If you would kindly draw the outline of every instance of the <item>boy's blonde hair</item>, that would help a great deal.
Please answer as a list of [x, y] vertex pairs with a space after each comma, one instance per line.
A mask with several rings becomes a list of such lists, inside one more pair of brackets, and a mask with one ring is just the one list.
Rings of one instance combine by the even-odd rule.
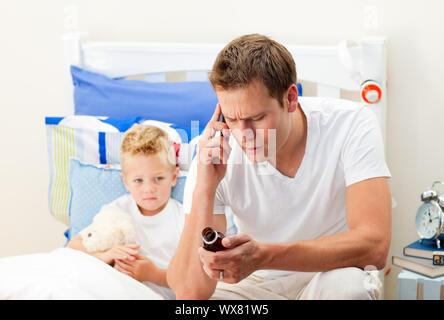
[[154, 126], [135, 124], [126, 132], [121, 145], [120, 154], [122, 171], [125, 171], [126, 165], [125, 157], [128, 155], [145, 155], [149, 156], [154, 155], [159, 155], [163, 161], [173, 169], [175, 169], [177, 161], [175, 150], [173, 143], [169, 138], [168, 134], [163, 130]]

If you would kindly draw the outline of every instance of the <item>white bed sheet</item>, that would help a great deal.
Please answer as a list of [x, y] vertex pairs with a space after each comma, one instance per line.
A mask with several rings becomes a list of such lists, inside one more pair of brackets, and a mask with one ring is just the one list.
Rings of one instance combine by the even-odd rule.
[[0, 259], [0, 299], [28, 299], [37, 300], [41, 299], [72, 300], [86, 299], [137, 300], [163, 300], [161, 296], [140, 282], [118, 271], [99, 260], [85, 253], [68, 248], [60, 248], [50, 252], [17, 256]]

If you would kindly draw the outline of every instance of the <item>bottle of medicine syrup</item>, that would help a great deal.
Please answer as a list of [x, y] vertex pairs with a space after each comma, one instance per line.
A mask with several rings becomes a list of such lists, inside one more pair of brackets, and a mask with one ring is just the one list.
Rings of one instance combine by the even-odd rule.
[[222, 239], [226, 236], [221, 232], [219, 232], [210, 227], [205, 227], [202, 232], [203, 246], [205, 249], [214, 252], [226, 249], [222, 244]]

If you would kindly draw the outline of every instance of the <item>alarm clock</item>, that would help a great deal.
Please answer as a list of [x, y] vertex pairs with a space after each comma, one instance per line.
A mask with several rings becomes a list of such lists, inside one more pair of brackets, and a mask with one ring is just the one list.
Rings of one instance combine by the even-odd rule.
[[436, 243], [437, 248], [440, 248], [440, 241], [444, 236], [444, 196], [438, 196], [438, 192], [432, 188], [436, 183], [443, 183], [441, 182], [435, 182], [431, 188], [421, 194], [421, 200], [423, 203], [418, 209], [416, 216], [416, 229], [422, 244], [425, 240], [428, 242]]

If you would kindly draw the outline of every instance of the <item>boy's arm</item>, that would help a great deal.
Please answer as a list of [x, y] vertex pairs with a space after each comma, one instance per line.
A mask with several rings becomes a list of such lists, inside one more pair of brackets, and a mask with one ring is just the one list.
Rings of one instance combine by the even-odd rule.
[[69, 241], [69, 243], [65, 246], [68, 248], [81, 251], [97, 257], [98, 252], [88, 252], [86, 248], [84, 247], [83, 243], [83, 239], [80, 234], [79, 234]]
[[150, 281], [158, 285], [169, 288], [167, 281], [167, 269], [156, 268], [155, 272], [152, 273], [150, 277], [151, 280]]
[[138, 255], [137, 249], [140, 245], [136, 244], [132, 244], [125, 246], [118, 246], [114, 248], [105, 251], [95, 252], [88, 252], [83, 244], [83, 240], [80, 234], [79, 234], [71, 240], [66, 247], [71, 249], [78, 250], [91, 255], [101, 260], [110, 265], [117, 259], [124, 260], [135, 260], [134, 256]]
[[156, 266], [149, 258], [142, 256], [138, 255], [136, 261], [124, 261], [117, 258], [115, 268], [119, 271], [126, 274], [131, 277], [139, 281], [148, 281], [163, 287], [169, 287], [167, 281], [167, 270]]
[[149, 263], [147, 264], [148, 268], [145, 268], [145, 276], [143, 281], [149, 281], [160, 286], [166, 287], [169, 288], [169, 286], [167, 282], [167, 269], [163, 269], [156, 266], [149, 259], [145, 258]]
[[66, 247], [69, 248], [85, 252], [87, 252], [86, 248], [83, 245], [82, 241], [84, 240], [82, 238], [79, 233], [77, 236], [70, 240]]
[[91, 255], [101, 260], [107, 262], [105, 263], [110, 264], [114, 261], [113, 260], [109, 261], [105, 261], [103, 258], [103, 252], [88, 252], [86, 248], [84, 247], [83, 243], [83, 239], [80, 234], [79, 234], [69, 241], [69, 243], [65, 246], [68, 248], [75, 249], [73, 250], [78, 250]]

